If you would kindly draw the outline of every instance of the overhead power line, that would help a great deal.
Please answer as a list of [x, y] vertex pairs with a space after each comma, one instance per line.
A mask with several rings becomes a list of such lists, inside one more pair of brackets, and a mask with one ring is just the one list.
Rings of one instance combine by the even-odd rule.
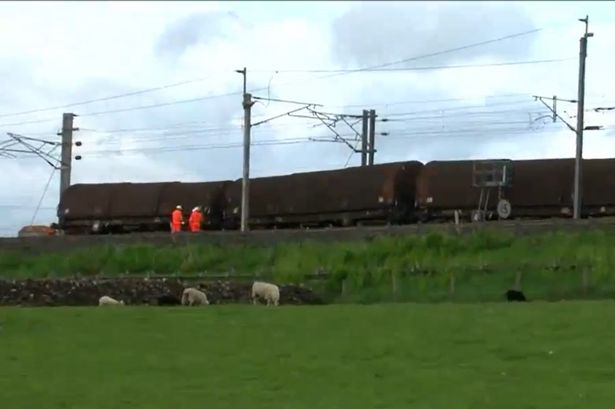
[[[437, 135], [457, 132], [461, 133], [470, 131], [475, 132], [505, 132], [511, 130], [522, 130], [526, 132], [538, 130], [533, 127], [530, 119], [523, 121], [500, 120], [468, 121], [459, 121], [449, 124], [435, 125], [428, 123], [421, 123], [412, 127], [412, 134], [419, 134], [424, 133]], [[207, 145], [199, 144], [195, 145], [147, 146], [134, 147], [122, 149], [96, 150], [84, 152], [84, 155], [89, 156], [91, 154], [110, 153], [141, 152], [188, 151], [192, 149], [215, 149], [239, 146], [241, 145], [240, 141], [235, 142], [230, 142], [231, 146], [225, 145]], [[255, 144], [277, 144], [279, 141], [288, 143], [289, 139], [275, 139], [273, 140], [254, 140]], [[381, 135], [387, 135], [394, 134], [398, 132], [408, 132], [407, 128], [391, 129], [386, 132], [382, 132]], [[191, 135], [187, 137], [198, 139], [200, 143], [204, 137], [213, 135]], [[179, 138], [168, 138], [163, 142], [176, 142]], [[291, 141], [301, 142], [307, 140], [300, 138], [290, 138]], [[262, 134], [273, 138], [275, 134], [269, 131]], [[151, 139], [141, 141], [144, 143], [149, 142], [159, 142], [161, 140]], [[344, 134], [339, 137], [356, 137], [356, 134]], [[527, 126], [510, 128], [510, 125], [517, 125], [525, 125]], [[337, 141], [327, 139], [328, 143]], [[127, 142], [136, 142], [132, 138]], [[315, 140], [315, 138], [309, 138], [309, 140]], [[102, 144], [95, 144], [99, 146]]]
[[303, 105], [307, 105], [320, 107], [324, 106], [321, 104], [310, 103], [291, 100], [280, 99], [272, 98], [267, 98], [255, 96], [251, 97], [255, 100], [285, 103]]
[[387, 113], [387, 116], [401, 116], [416, 115], [426, 113], [433, 113], [462, 110], [478, 108], [479, 109], [483, 109], [491, 107], [500, 106], [517, 105], [526, 103], [530, 104], [530, 101], [516, 101], [512, 102], [507, 102], [497, 103], [486, 105], [472, 105], [462, 106], [443, 108], [436, 108], [427, 110], [423, 110], [410, 112], [399, 112]]
[[[509, 102], [495, 103], [487, 105], [463, 105], [450, 107], [434, 108], [430, 109], [411, 112], [398, 112], [386, 113], [387, 116], [401, 116], [416, 115], [428, 113], [444, 113], [449, 111], [453, 111], [466, 110], [480, 108], [484, 109], [492, 107], [501, 106], [513, 105], [526, 104], [530, 104], [530, 100], [526, 101], [513, 101]], [[354, 117], [358, 115], [352, 114], [343, 113], [338, 115], [349, 117]], [[382, 121], [386, 121], [387, 120], [379, 119]]]
[[132, 107], [109, 110], [80, 114], [81, 117], [94, 116], [105, 114], [125, 112], [162, 107], [189, 103], [202, 101], [212, 99], [237, 95], [241, 95], [241, 92], [227, 92], [229, 93], [222, 94], [212, 95], [188, 99], [178, 100], [161, 103], [152, 104], [148, 105], [134, 106]]
[[541, 28], [531, 30], [525, 31], [492, 39], [474, 43], [430, 53], [420, 55], [386, 63], [351, 70], [347, 70], [343, 72], [330, 75], [322, 78], [351, 74], [352, 73], [367, 71], [391, 66], [427, 58], [446, 54], [464, 50], [510, 39], [528, 35], [544, 30]]
[[[177, 126], [170, 125], [166, 127], [162, 126], [158, 127], [105, 129], [93, 128], [80, 128], [80, 130], [91, 133], [94, 136], [114, 135], [133, 134], [139, 137], [148, 137], [152, 136], [159, 137], [199, 133], [216, 134], [223, 134], [231, 132], [239, 132], [240, 125], [230, 125], [214, 127], [209, 127], [196, 123], [193, 124], [187, 123], [185, 125]], [[272, 123], [268, 126], [276, 129], [297, 128], [309, 128], [312, 122], [300, 121], [293, 121], [292, 123], [286, 122], [280, 122]]]
[[8, 123], [0, 124], [0, 127], [19, 126], [23, 125], [40, 123], [49, 122], [57, 122], [59, 118], [49, 118], [45, 119], [33, 120], [10, 123]]
[[[385, 63], [326, 75], [309, 79], [299, 81], [305, 83], [306, 81], [323, 79], [346, 75], [359, 72], [373, 70], [417, 60], [464, 50], [523, 36], [535, 33], [544, 30], [541, 28], [525, 31], [492, 39], [434, 52]], [[81, 117], [126, 112], [137, 110], [148, 109], [207, 100], [238, 95], [242, 95], [244, 91], [231, 92], [187, 99], [171, 101], [164, 103], [136, 106], [125, 108], [87, 113], [80, 114]], [[261, 87], [246, 91], [253, 94], [257, 92], [268, 90], [268, 87]], [[284, 82], [276, 85], [278, 87], [282, 85], [287, 85], [297, 82], [297, 81]], [[15, 124], [0, 124], [0, 126], [15, 126], [27, 123], [17, 123]], [[44, 108], [34, 111], [39, 111], [55, 109], [56, 108]], [[67, 104], [64, 106], [72, 106], [75, 104]], [[40, 120], [40, 122], [45, 122], [49, 120]], [[83, 101], [76, 103], [81, 105]], [[114, 96], [113, 97], [118, 98], [121, 96]], [[30, 124], [36, 122], [26, 122]]]
[[0, 114], [0, 117], [16, 116], [49, 111], [77, 106], [106, 101], [153, 92], [185, 85], [204, 81], [211, 78], [211, 76], [189, 80], [140, 90], [131, 92], [93, 99], [72, 103], [50, 107], [5, 114]]
[[368, 103], [359, 104], [339, 105], [333, 105], [325, 104], [325, 106], [333, 108], [352, 108], [370, 106], [382, 107], [399, 105], [410, 104], [440, 103], [443, 102], [453, 102], [491, 98], [507, 98], [524, 96], [526, 97], [530, 97], [531, 93], [513, 93], [509, 94], [505, 94], [487, 95], [468, 97], [447, 98], [435, 99], [411, 100], [394, 101], [390, 102]]
[[[234, 133], [239, 136], [236, 128], [230, 128], [214, 132], [208, 129], [198, 129], [181, 132], [175, 132], [163, 135], [157, 134], [150, 135], [138, 134], [134, 136], [130, 135], [122, 136], [120, 140], [112, 137], [108, 139], [100, 140], [87, 144], [93, 147], [99, 147], [127, 143], [131, 144], [136, 143], [144, 145], [154, 143], [174, 144], [180, 141], [188, 141], [192, 140], [201, 142], [205, 139], [217, 138], [226, 138]], [[486, 114], [482, 112], [465, 113], [461, 112], [444, 116], [424, 117], [396, 118], [386, 121], [392, 124], [414, 122], [413, 130], [430, 129], [446, 125], [447, 130], [451, 125], [476, 126], [487, 125], [491, 126], [509, 124], [530, 124], [530, 119], [513, 121], [509, 118], [492, 118], [492, 117], [473, 119], [471, 114]], [[283, 131], [288, 128], [300, 130], [311, 128], [308, 124], [276, 124], [275, 128], [270, 130], [259, 130], [258, 135], [274, 137], [277, 131]], [[527, 111], [517, 110], [502, 110], [504, 111], [486, 112], [500, 115], [514, 113], [525, 114]], [[354, 136], [354, 134], [340, 135], [346, 137]], [[87, 155], [89, 151], [85, 150], [82, 154]], [[462, 118], [458, 116], [469, 116]]]
[[[87, 153], [88, 156], [92, 156], [112, 154], [118, 154], [123, 155], [128, 152], [139, 153], [161, 153], [168, 152], [189, 151], [202, 150], [223, 149], [243, 147], [243, 142], [238, 142], [236, 143], [218, 144], [178, 146], [164, 147], [140, 148], [133, 148], [118, 150], [94, 150]], [[307, 143], [312, 142], [306, 138], [296, 138], [292, 139], [288, 139], [279, 139], [255, 141], [250, 145], [255, 146], [282, 145], [290, 144]]]
[[416, 132], [412, 131], [400, 132], [392, 132], [384, 137], [388, 138], [411, 139], [421, 139], [427, 142], [429, 141], [434, 142], [434, 138], [448, 138], [463, 137], [487, 139], [505, 139], [511, 136], [521, 136], [525, 135], [530, 136], [554, 134], [562, 134], [562, 128], [529, 129], [525, 127], [509, 127], [507, 128], [480, 128], [439, 130], [428, 130]]
[[438, 121], [450, 119], [457, 121], [461, 121], [465, 118], [485, 117], [490, 118], [494, 116], [507, 116], [511, 114], [516, 114], [515, 117], [522, 115], [535, 114], [533, 115], [545, 114], [549, 111], [544, 110], [540, 111], [532, 111], [517, 109], [519, 110], [478, 111], [468, 112], [457, 112], [447, 113], [443, 110], [443, 115], [439, 115], [435, 112], [429, 116], [416, 116], [413, 114], [406, 116], [402, 115], [392, 118], [384, 117], [379, 120], [382, 122], [390, 123], [399, 122], [428, 121]]
[[32, 217], [30, 224], [33, 225], [37, 215], [41, 207], [41, 205], [47, 192], [54, 175], [55, 171], [57, 170], [56, 168], [52, 168], [49, 178], [46, 184], [42, 194], [37, 205]]
[[364, 72], [394, 72], [434, 70], [451, 69], [476, 68], [507, 66], [522, 65], [537, 64], [541, 64], [576, 60], [575, 56], [574, 57], [566, 58], [539, 60], [518, 61], [494, 63], [468, 64], [462, 65], [449, 65], [435, 66], [413, 67], [383, 68], [369, 68], [357, 70], [355, 69], [323, 69], [301, 70], [276, 70], [276, 72], [285, 73], [341, 73]]
[[[539, 135], [562, 132], [557, 129], [531, 129], [527, 127], [497, 127], [497, 125], [505, 125], [505, 122], [493, 122], [481, 127], [475, 126], [471, 128], [448, 128], [440, 129], [430, 126], [417, 128], [413, 127], [411, 131], [404, 129], [395, 129], [381, 134], [387, 138], [395, 139], [399, 138], [410, 139], [445, 137], [478, 137], [491, 139], [496, 138], [504, 138], [515, 135]], [[102, 157], [112, 154], [124, 156], [132, 156], [142, 154], [151, 154], [186, 151], [238, 148], [244, 145], [240, 142], [221, 144], [204, 144], [139, 148], [94, 150], [83, 153], [89, 157]], [[276, 139], [253, 141], [253, 146], [287, 145], [319, 142], [313, 138], [288, 138], [286, 139]], [[350, 134], [345, 136], [354, 136]]]

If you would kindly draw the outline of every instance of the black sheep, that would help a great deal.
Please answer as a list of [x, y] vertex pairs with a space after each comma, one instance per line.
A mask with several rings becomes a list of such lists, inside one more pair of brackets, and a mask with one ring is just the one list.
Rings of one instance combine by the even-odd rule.
[[157, 304], [161, 306], [164, 305], [179, 305], [181, 300], [177, 297], [171, 294], [165, 294], [167, 295], [162, 295], [157, 298]]
[[523, 302], [527, 301], [525, 296], [522, 291], [518, 290], [508, 290], [506, 293], [506, 297], [509, 302], [513, 302], [515, 301], [519, 302]]

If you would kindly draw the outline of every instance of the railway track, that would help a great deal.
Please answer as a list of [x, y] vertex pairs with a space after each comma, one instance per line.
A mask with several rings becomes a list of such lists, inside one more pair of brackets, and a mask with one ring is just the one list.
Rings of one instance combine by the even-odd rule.
[[314, 229], [296, 229], [256, 230], [244, 233], [237, 231], [217, 231], [194, 233], [181, 233], [174, 235], [167, 233], [148, 233], [113, 235], [62, 236], [48, 237], [0, 238], [0, 250], [26, 251], [32, 254], [47, 252], [67, 251], [78, 248], [106, 245], [122, 245], [138, 243], [145, 243], [166, 246], [177, 246], [200, 243], [219, 244], [241, 244], [270, 245], [283, 242], [308, 240], [325, 241], [341, 241], [366, 239], [378, 236], [425, 234], [431, 232], [446, 232], [458, 234], [465, 234], [481, 230], [497, 230], [511, 232], [515, 234], [524, 234], [562, 230], [581, 230], [589, 228], [615, 227], [615, 217], [575, 220], [565, 219], [525, 220], [497, 221], [459, 224], [445, 223], [381, 226], [369, 226]]

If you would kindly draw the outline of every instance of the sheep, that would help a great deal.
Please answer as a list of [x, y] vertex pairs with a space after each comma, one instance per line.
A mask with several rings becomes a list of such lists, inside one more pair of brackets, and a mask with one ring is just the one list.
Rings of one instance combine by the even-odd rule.
[[509, 302], [523, 302], [528, 301], [522, 291], [518, 290], [510, 289], [506, 292], [506, 297]]
[[123, 300], [119, 301], [114, 299], [111, 297], [105, 295], [105, 296], [100, 297], [98, 306], [112, 305], [116, 305], [121, 306], [125, 305], [124, 301]]
[[179, 298], [172, 294], [165, 294], [158, 297], [157, 298], [157, 304], [161, 306], [164, 305], [179, 305], [181, 302]]
[[186, 288], [183, 292], [181, 301], [182, 305], [187, 305], [191, 306], [198, 305], [208, 305], [209, 302], [205, 293], [195, 288]]
[[257, 298], [263, 298], [267, 301], [267, 305], [273, 304], [278, 307], [279, 303], [280, 295], [279, 287], [273, 284], [267, 283], [266, 282], [254, 281], [252, 288], [252, 296], [253, 304], [257, 304]]

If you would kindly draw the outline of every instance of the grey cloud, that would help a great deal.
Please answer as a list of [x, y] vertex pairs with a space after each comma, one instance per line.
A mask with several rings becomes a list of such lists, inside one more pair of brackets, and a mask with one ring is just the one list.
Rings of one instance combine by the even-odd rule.
[[[336, 60], [346, 66], [356, 64], [360, 66], [371, 66], [458, 47], [515, 33], [534, 29], [532, 22], [526, 12], [515, 4], [504, 2], [493, 4], [480, 2], [476, 3], [405, 2], [393, 3], [376, 2], [358, 5], [334, 22], [332, 51]], [[416, 63], [408, 62], [407, 66], [416, 65], [443, 64], [479, 57], [488, 56], [512, 59], [526, 57], [530, 52], [534, 37], [530, 35], [501, 42], [432, 57]]]
[[225, 25], [240, 19], [234, 12], [223, 12], [217, 11], [203, 13], [193, 14], [176, 21], [167, 27], [159, 39], [155, 47], [155, 51], [159, 56], [177, 58], [192, 46], [199, 44], [207, 44], [217, 39], [227, 39], [228, 37]]

